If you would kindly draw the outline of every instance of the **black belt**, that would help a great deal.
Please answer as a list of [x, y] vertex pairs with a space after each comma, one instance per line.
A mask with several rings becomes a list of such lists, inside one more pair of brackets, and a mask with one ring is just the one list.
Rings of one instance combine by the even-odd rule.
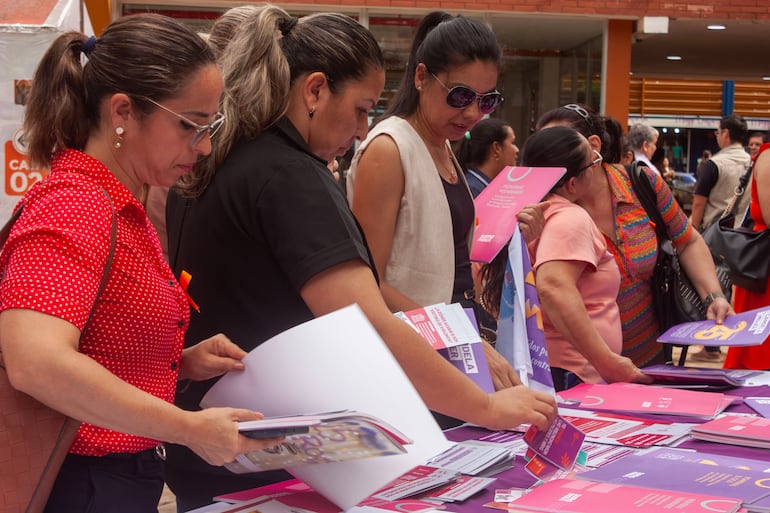
[[151, 461], [165, 461], [166, 457], [165, 447], [162, 443], [156, 446], [156, 447], [135, 453], [110, 453], [103, 456], [104, 458], [120, 460]]

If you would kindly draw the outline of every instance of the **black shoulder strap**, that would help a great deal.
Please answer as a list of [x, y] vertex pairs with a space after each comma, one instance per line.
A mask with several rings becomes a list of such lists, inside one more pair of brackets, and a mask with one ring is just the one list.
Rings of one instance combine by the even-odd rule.
[[631, 180], [633, 189], [651, 221], [655, 224], [655, 231], [660, 241], [669, 240], [667, 229], [657, 204], [657, 196], [650, 182], [646, 172], [643, 168], [647, 168], [644, 164], [637, 161], [633, 163], [629, 172], [629, 176]]
[[[104, 188], [100, 187], [110, 206], [111, 212], [111, 220], [110, 245], [108, 255], [97, 292], [87, 320], [81, 333], [84, 333], [89, 325], [99, 299], [105, 288], [114, 257], [116, 247], [117, 229], [117, 224], [114, 206], [110, 196]], [[8, 220], [0, 230], [0, 251], [4, 247], [12, 228], [22, 213], [25, 204], [23, 201], [16, 209]]]

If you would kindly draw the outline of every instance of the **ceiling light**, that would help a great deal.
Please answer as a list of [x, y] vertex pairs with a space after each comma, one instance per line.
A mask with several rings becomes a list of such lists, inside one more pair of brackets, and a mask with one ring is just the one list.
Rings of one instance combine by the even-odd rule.
[[770, 76], [763, 76], [762, 79], [764, 81], [770, 81]]
[[682, 57], [677, 55], [670, 55], [666, 57], [667, 60], [674, 61], [681, 61], [682, 59]]
[[709, 30], [726, 30], [726, 26], [725, 25], [717, 24], [711, 24], [713, 25], [708, 25], [707, 28]]

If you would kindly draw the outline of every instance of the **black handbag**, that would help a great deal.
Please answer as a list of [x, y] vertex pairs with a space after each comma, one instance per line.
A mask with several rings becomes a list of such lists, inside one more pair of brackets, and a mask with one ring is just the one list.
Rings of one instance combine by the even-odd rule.
[[763, 293], [766, 288], [770, 266], [770, 230], [755, 231], [746, 224], [751, 219], [749, 215], [744, 217], [742, 225], [734, 228], [734, 209], [745, 190], [753, 169], [750, 167], [741, 178], [732, 200], [719, 219], [708, 227], [702, 235], [712, 254], [716, 263], [727, 268], [733, 284], [750, 291], [757, 293]]
[[[679, 261], [678, 255], [667, 231], [665, 223], [657, 205], [657, 196], [641, 163], [635, 162], [631, 167], [629, 174], [634, 191], [655, 227], [658, 243], [657, 259], [651, 282], [653, 306], [661, 332], [675, 325], [687, 322], [705, 320], [707, 309]], [[723, 266], [717, 266], [717, 277], [723, 292], [728, 300], [731, 296], [731, 285], [727, 269]], [[665, 344], [664, 349], [666, 361], [671, 361], [671, 347]], [[685, 347], [679, 364], [681, 364], [686, 356]]]

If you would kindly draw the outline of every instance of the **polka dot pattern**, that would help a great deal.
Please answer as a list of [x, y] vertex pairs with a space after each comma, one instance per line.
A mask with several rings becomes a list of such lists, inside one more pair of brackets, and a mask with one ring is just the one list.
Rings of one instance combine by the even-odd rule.
[[[31, 189], [23, 199], [25, 206], [0, 256], [0, 269], [5, 269], [5, 276], [0, 286], [0, 311], [11, 308], [30, 309], [58, 317], [83, 330], [94, 302], [108, 256], [111, 224], [111, 208], [101, 188], [107, 191], [114, 205], [117, 225], [117, 244], [107, 283], [88, 326], [81, 338], [79, 350], [127, 382], [168, 402], [173, 402], [185, 332], [189, 322], [189, 306], [184, 293], [164, 260], [158, 237], [142, 206], [130, 193], [99, 161], [73, 149], [55, 154], [50, 175]], [[71, 449], [72, 453], [96, 456], [117, 452], [137, 452], [156, 446], [157, 441], [83, 424]], [[89, 401], [89, 393], [85, 389], [79, 400]]]

